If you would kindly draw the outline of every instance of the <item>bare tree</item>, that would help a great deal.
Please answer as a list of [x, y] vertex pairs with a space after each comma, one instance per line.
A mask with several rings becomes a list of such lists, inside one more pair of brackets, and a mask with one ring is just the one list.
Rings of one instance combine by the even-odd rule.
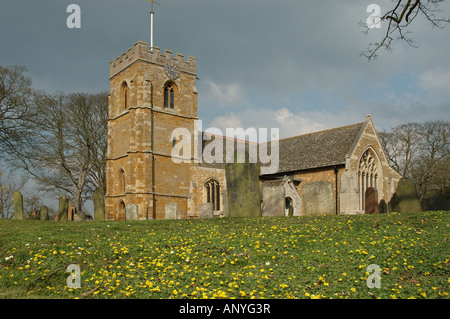
[[[387, 25], [384, 35], [380, 42], [370, 43], [366, 51], [361, 52], [360, 55], [366, 57], [369, 61], [377, 57], [377, 52], [382, 48], [391, 53], [394, 40], [400, 40], [412, 47], [416, 47], [410, 31], [409, 27], [418, 16], [421, 16], [430, 22], [433, 27], [441, 29], [450, 23], [450, 18], [441, 16], [441, 5], [445, 0], [393, 0], [393, 7], [380, 17], [380, 22], [384, 21]], [[366, 22], [360, 21], [360, 25], [363, 29], [363, 33], [368, 34], [372, 27]]]
[[106, 191], [106, 170], [107, 148], [108, 118], [108, 93], [106, 92], [94, 95], [90, 95], [90, 103], [96, 107], [89, 108], [89, 121], [86, 121], [84, 129], [90, 137], [86, 137], [86, 140], [90, 140], [92, 153], [91, 158], [92, 166], [88, 173], [88, 186], [91, 193], [98, 187], [102, 189], [104, 194]]
[[15, 147], [22, 133], [23, 122], [30, 113], [28, 111], [32, 94], [31, 85], [31, 80], [27, 77], [24, 74], [26, 70], [25, 67], [19, 66], [4, 67], [0, 66], [0, 145], [3, 148], [10, 148]]
[[58, 93], [50, 96], [44, 93], [35, 93], [35, 99], [30, 111], [35, 115], [29, 118], [25, 124], [26, 133], [21, 139], [20, 148], [14, 148], [12, 152], [17, 161], [18, 166], [27, 172], [30, 177], [36, 181], [44, 191], [56, 193], [65, 192], [73, 199], [73, 204], [78, 212], [82, 211], [83, 203], [90, 195], [88, 185], [92, 183], [93, 187], [104, 184], [102, 161], [101, 154], [106, 154], [106, 150], [97, 148], [107, 148], [103, 142], [108, 120], [104, 115], [107, 110], [108, 101], [107, 93], [91, 94], [78, 93], [74, 94], [68, 94]]
[[416, 186], [419, 197], [423, 208], [427, 210], [426, 201], [429, 195], [433, 193], [439, 192], [448, 198], [450, 197], [450, 122], [442, 121], [431, 121], [422, 123], [413, 123], [403, 124], [395, 127], [390, 131], [382, 131], [379, 135], [389, 161], [392, 167], [405, 177], [411, 179]]
[[407, 177], [413, 161], [418, 153], [421, 145], [420, 146], [419, 123], [407, 123], [409, 124], [404, 124], [394, 127], [390, 132], [382, 131], [379, 135], [386, 154], [391, 165], [395, 170], [403, 176]]
[[431, 122], [426, 122], [421, 124], [418, 131], [420, 138], [420, 151], [411, 166], [411, 170], [410, 175], [417, 188], [418, 194], [422, 204], [425, 206], [426, 199], [431, 192], [436, 191], [441, 191], [444, 196], [448, 190], [450, 175], [450, 123], [442, 121], [435, 121]]

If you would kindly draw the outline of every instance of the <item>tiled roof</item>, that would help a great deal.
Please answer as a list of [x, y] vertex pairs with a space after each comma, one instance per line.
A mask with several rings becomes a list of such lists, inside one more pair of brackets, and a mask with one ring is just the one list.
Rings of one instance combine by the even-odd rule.
[[357, 137], [364, 123], [360, 123], [352, 125], [318, 132], [280, 140], [279, 149], [279, 155], [280, 161], [278, 173], [290, 172], [336, 165], [345, 163], [345, 159]]
[[[279, 141], [279, 166], [278, 173], [286, 173], [343, 164], [345, 163], [345, 158], [356, 140], [364, 122], [356, 124], [342, 127], [283, 139]], [[203, 162], [200, 166], [215, 168], [224, 168], [226, 164], [220, 163], [216, 163], [208, 164]], [[203, 142], [203, 149], [210, 141]], [[246, 149], [248, 149], [248, 142], [246, 142]], [[270, 143], [269, 146], [268, 154], [270, 154]], [[200, 140], [202, 135], [198, 135]], [[226, 155], [224, 151], [224, 160]]]

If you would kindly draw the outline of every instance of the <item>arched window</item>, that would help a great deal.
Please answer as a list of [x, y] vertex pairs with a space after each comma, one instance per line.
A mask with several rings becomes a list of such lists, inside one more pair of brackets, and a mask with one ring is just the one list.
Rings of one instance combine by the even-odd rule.
[[214, 180], [209, 180], [205, 185], [205, 198], [207, 203], [212, 203], [213, 205], [213, 210], [216, 211], [220, 211], [220, 185], [218, 181]]
[[125, 193], [126, 189], [126, 177], [125, 173], [123, 169], [120, 169], [119, 174], [119, 191], [123, 194]]
[[360, 208], [364, 210], [365, 204], [365, 194], [368, 188], [372, 188], [377, 189], [378, 175], [378, 169], [374, 155], [372, 150], [369, 149], [361, 156], [358, 168], [358, 187], [360, 195]]
[[174, 109], [176, 92], [177, 90], [175, 84], [171, 82], [169, 82], [165, 85], [164, 90], [164, 108]]
[[122, 108], [126, 110], [128, 107], [129, 95], [129, 91], [128, 86], [126, 82], [125, 82], [122, 84], [120, 96], [120, 100]]

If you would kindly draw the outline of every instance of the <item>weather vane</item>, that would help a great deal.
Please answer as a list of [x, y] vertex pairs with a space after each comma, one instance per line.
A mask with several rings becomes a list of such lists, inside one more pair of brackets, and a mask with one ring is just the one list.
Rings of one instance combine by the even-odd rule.
[[159, 3], [153, 0], [146, 0], [151, 3], [151, 10], [150, 14], [151, 18], [151, 27], [150, 44], [150, 50], [154, 49], [153, 48], [153, 28], [154, 12], [153, 8], [154, 4], [160, 5]]
[[153, 0], [146, 0], [151, 3], [151, 10], [153, 13], [153, 5], [154, 3], [158, 5], [161, 5], [159, 3]]

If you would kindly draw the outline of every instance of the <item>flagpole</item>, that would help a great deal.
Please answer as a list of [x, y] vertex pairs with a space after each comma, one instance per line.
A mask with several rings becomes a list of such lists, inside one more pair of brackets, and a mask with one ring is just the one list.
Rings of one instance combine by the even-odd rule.
[[151, 19], [150, 18], [151, 22], [151, 26], [150, 43], [150, 49], [152, 52], [153, 48], [153, 28], [154, 14], [153, 9], [150, 13]]
[[153, 6], [155, 2], [158, 6], [159, 4], [159, 3], [153, 0], [146, 0], [151, 3], [150, 21], [151, 26], [150, 35], [150, 48], [151, 52], [153, 50], [154, 42], [154, 13]]

